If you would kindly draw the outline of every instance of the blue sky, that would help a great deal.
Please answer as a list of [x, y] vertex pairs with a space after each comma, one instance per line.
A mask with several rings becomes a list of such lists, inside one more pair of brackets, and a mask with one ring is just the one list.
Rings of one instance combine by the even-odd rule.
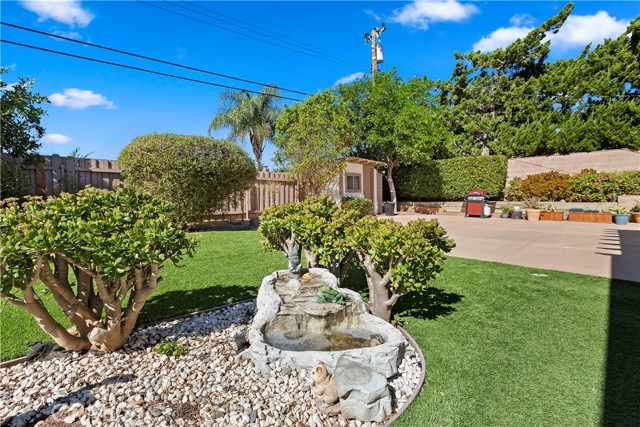
[[[463, 2], [454, 0], [407, 2], [358, 2], [240, 1], [170, 2], [102, 1], [52, 0], [44, 1], [1, 1], [1, 21], [202, 69], [309, 93], [313, 93], [370, 72], [371, 50], [364, 42], [364, 34], [385, 21], [387, 30], [381, 36], [385, 57], [380, 69], [387, 70], [395, 66], [404, 78], [424, 74], [433, 79], [448, 79], [454, 64], [453, 51], [490, 50], [507, 44], [557, 13], [567, 2], [518, 1]], [[0, 61], [11, 72], [3, 78], [10, 84], [20, 75], [36, 79], [34, 89], [50, 98], [43, 124], [48, 132], [42, 140], [41, 153], [66, 155], [76, 147], [95, 158], [116, 159], [121, 149], [137, 136], [156, 131], [191, 134], [206, 134], [208, 125], [218, 107], [220, 88], [124, 69], [2, 43]], [[640, 14], [640, 2], [578, 1], [571, 16], [552, 44], [551, 59], [575, 56], [589, 42], [597, 43], [622, 33], [629, 21]], [[259, 90], [258, 86], [151, 62], [3, 26], [0, 30], [2, 39], [226, 85]], [[269, 143], [262, 160], [269, 166], [275, 148]], [[283, 95], [301, 99], [305, 96], [282, 91]], [[226, 131], [219, 131], [213, 135], [224, 139]]]

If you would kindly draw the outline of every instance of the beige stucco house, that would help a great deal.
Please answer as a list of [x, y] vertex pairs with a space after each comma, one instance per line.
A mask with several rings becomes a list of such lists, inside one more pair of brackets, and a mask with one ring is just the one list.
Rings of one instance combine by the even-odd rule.
[[375, 168], [384, 167], [386, 163], [355, 157], [348, 157], [345, 170], [330, 188], [329, 193], [338, 203], [345, 197], [362, 197], [367, 198], [373, 201], [373, 213], [377, 215], [383, 212], [383, 175]]

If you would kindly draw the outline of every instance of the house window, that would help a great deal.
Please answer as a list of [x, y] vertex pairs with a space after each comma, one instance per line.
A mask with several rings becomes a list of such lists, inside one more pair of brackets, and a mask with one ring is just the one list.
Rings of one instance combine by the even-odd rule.
[[361, 186], [361, 175], [359, 174], [347, 174], [346, 177], [346, 191], [349, 192], [360, 192], [362, 187]]

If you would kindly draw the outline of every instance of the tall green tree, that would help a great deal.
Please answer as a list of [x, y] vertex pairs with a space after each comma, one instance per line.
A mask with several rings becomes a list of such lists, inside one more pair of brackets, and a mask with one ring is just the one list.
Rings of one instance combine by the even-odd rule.
[[536, 80], [546, 72], [550, 44], [549, 33], [557, 33], [575, 6], [570, 2], [558, 14], [507, 47], [484, 53], [477, 51], [464, 54], [455, 52], [456, 64], [449, 80], [438, 82], [439, 101], [444, 108], [448, 125], [454, 134], [447, 152], [447, 156], [502, 154], [510, 156], [534, 154], [542, 140], [548, 137], [555, 127], [547, 114], [552, 108], [551, 102], [541, 94]]
[[548, 153], [565, 153], [617, 148], [627, 148], [640, 149], [640, 17], [632, 21], [626, 30], [617, 39], [609, 39], [592, 49], [590, 45], [585, 48], [580, 56], [574, 60], [559, 60], [549, 65], [549, 70], [539, 81], [546, 95], [553, 103], [556, 126], [556, 131], [545, 148]]
[[354, 155], [385, 162], [387, 166], [385, 177], [389, 186], [392, 202], [397, 202], [396, 192], [393, 177], [394, 168], [402, 164], [424, 161], [437, 154], [447, 137], [447, 133], [440, 118], [440, 112], [433, 94], [434, 83], [425, 77], [414, 77], [405, 82], [393, 68], [390, 72], [380, 72], [376, 74], [375, 84], [370, 78], [360, 79], [349, 85], [343, 85], [338, 90], [351, 113], [350, 117], [355, 134], [352, 150]]
[[1, 119], [1, 152], [16, 158], [22, 158], [27, 162], [31, 162], [37, 159], [40, 146], [39, 140], [43, 137], [45, 130], [41, 123], [41, 118], [47, 113], [40, 105], [49, 102], [47, 98], [32, 90], [35, 81], [20, 76], [15, 84], [7, 85], [3, 75], [7, 72], [8, 68], [0, 68], [0, 85], [1, 97], [0, 101]]
[[326, 193], [327, 188], [345, 168], [345, 159], [348, 155], [353, 138], [353, 131], [347, 107], [330, 88], [308, 98], [303, 102], [284, 109], [276, 123], [277, 131], [275, 141], [278, 148], [276, 155], [276, 162], [285, 167], [300, 184], [307, 195], [321, 195]]
[[275, 131], [275, 122], [280, 110], [275, 103], [279, 99], [280, 93], [278, 88], [270, 86], [264, 86], [259, 95], [253, 95], [246, 91], [228, 91], [222, 92], [219, 99], [221, 107], [210, 123], [208, 130], [210, 135], [213, 130], [229, 127], [231, 131], [229, 138], [242, 142], [248, 137], [255, 159], [256, 170], [260, 170], [265, 142], [273, 139]]

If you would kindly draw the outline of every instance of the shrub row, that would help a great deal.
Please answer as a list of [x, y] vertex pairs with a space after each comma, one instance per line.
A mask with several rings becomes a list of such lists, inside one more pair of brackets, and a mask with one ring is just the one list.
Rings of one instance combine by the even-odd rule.
[[554, 201], [566, 200], [572, 202], [614, 202], [621, 194], [640, 194], [640, 171], [605, 172], [599, 173], [593, 170], [585, 170], [574, 176], [557, 172], [548, 172], [529, 176], [524, 179], [516, 178], [509, 182], [505, 191], [506, 200], [516, 201], [528, 197], [536, 197], [543, 200]]
[[503, 156], [482, 156], [430, 161], [424, 164], [401, 167], [396, 170], [394, 177], [399, 200], [426, 201], [430, 200], [447, 201], [459, 200], [467, 194], [470, 189], [484, 189], [492, 196], [502, 197], [507, 175], [507, 159]]

